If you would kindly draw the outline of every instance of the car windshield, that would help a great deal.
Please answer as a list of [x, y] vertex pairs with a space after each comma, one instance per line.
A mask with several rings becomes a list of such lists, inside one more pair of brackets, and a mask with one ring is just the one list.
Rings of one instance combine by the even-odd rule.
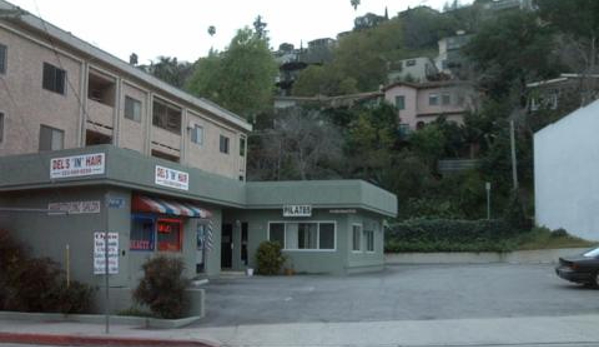
[[599, 256], [599, 248], [594, 248], [596, 249], [592, 249], [583, 254], [584, 257], [594, 258]]

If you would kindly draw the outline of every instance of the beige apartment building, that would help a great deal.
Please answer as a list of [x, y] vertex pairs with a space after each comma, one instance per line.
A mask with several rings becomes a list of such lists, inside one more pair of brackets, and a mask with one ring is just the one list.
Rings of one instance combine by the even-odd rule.
[[[35, 17], [12, 11], [0, 24], [0, 71], [2, 78], [0, 89], [0, 156], [84, 147], [92, 145], [109, 144], [220, 175], [244, 181], [246, 174], [247, 135], [252, 126], [236, 115], [206, 100], [193, 97], [175, 88]], [[9, 8], [5, 3], [0, 7]]]

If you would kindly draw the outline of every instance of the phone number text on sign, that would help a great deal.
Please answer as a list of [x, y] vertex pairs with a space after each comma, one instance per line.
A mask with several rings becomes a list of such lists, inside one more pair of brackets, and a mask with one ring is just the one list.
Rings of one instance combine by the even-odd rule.
[[50, 168], [50, 176], [52, 179], [85, 176], [90, 175], [105, 174], [105, 153], [97, 153], [95, 154], [90, 154], [66, 157], [56, 158], [51, 159]]
[[155, 168], [155, 184], [165, 186], [172, 188], [183, 190], [189, 190], [189, 175], [188, 173], [164, 167], [157, 165]]

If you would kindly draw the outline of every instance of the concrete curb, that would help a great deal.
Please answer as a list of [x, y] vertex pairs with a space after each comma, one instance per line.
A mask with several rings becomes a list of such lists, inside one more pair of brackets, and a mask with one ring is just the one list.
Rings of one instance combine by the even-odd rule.
[[[68, 315], [57, 313], [34, 313], [7, 311], [0, 311], [0, 319], [7, 320], [34, 321], [57, 322], [72, 322], [98, 324], [103, 324], [105, 321], [105, 315], [79, 314], [74, 314]], [[200, 320], [201, 316], [195, 316], [178, 319], [164, 319], [144, 317], [124, 316], [117, 316], [111, 315], [110, 320], [111, 324], [132, 325], [136, 325], [147, 328], [162, 329], [174, 329], [184, 327]]]
[[482, 252], [478, 253], [470, 252], [449, 252], [427, 253], [389, 253], [385, 254], [385, 264], [486, 264], [498, 263], [517, 264], [553, 264], [557, 262], [560, 257], [581, 254], [589, 248], [567, 248], [564, 249], [530, 250], [509, 252], [505, 253], [489, 252]]
[[17, 333], [10, 333], [0, 332], [0, 343], [33, 344], [39, 345], [80, 346], [149, 346], [156, 347], [160, 346], [179, 347], [217, 347], [218, 345], [209, 342], [197, 340], [176, 340], [149, 338], [138, 338], [110, 336], [85, 336], [75, 335], [41, 334]]

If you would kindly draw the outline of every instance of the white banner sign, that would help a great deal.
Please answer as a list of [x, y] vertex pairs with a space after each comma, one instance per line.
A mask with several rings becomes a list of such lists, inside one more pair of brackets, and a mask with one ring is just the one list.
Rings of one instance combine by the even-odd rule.
[[285, 205], [287, 206], [283, 206], [283, 216], [286, 217], [311, 217], [312, 215], [312, 206], [310, 205]]
[[[105, 232], [94, 232], [94, 275], [102, 275], [106, 273], [106, 253]], [[118, 263], [119, 253], [119, 240], [118, 233], [110, 232], [108, 235], [108, 266], [109, 274], [118, 274], [119, 262]]]
[[56, 158], [51, 159], [50, 168], [50, 178], [54, 179], [103, 174], [105, 173], [105, 153], [97, 153], [95, 154], [90, 154], [66, 157]]
[[48, 204], [48, 210], [50, 210], [49, 214], [58, 213], [62, 214], [66, 212], [68, 214], [93, 214], [100, 213], [101, 207], [101, 201], [84, 201], [62, 202], [56, 202]]
[[164, 167], [157, 165], [155, 168], [155, 184], [164, 186], [176, 189], [185, 190], [187, 191], [189, 188], [189, 174], [185, 172], [180, 171]]

